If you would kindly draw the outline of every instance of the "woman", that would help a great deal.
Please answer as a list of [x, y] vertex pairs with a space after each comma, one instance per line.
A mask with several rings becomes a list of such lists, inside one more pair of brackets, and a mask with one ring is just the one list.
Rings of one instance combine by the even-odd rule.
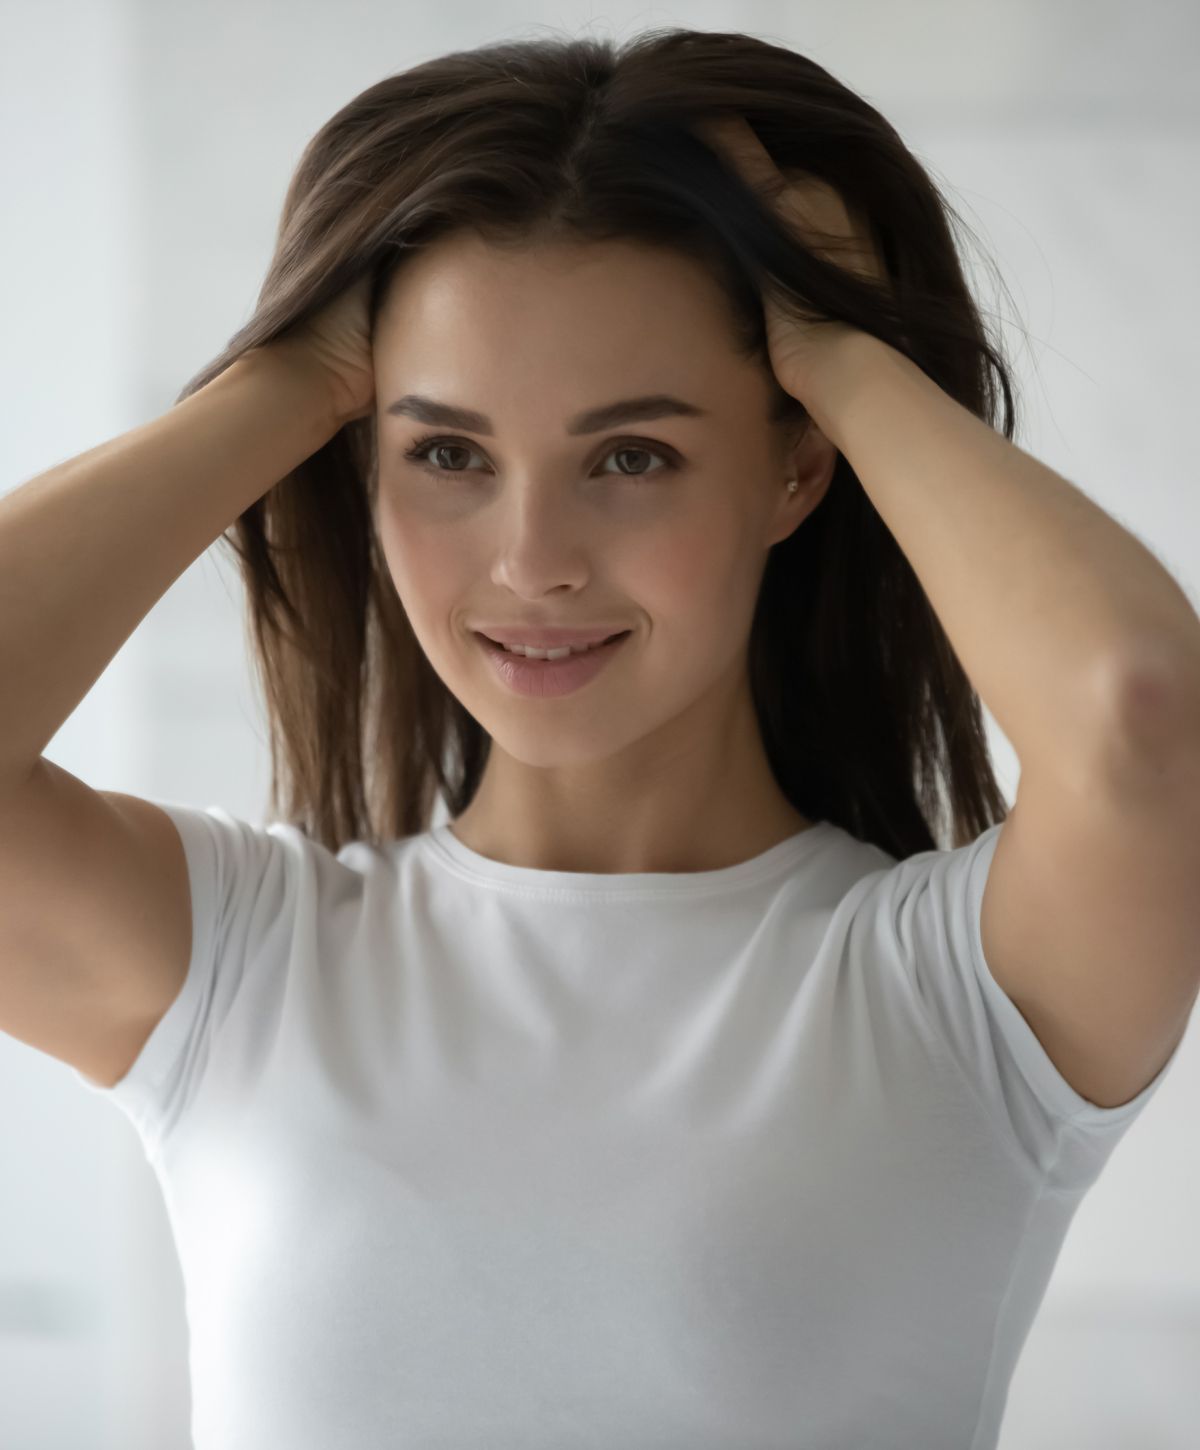
[[[437, 58], [369, 88], [322, 127], [297, 167], [256, 315], [122, 458], [122, 536], [163, 537], [158, 591], [232, 514], [276, 747], [275, 823], [258, 828], [221, 810], [96, 795], [28, 764], [10, 816], [66, 843], [75, 810], [119, 864], [91, 866], [88, 927], [127, 976], [103, 1049], [24, 1029], [132, 1116], [163, 1185], [188, 1292], [195, 1444], [771, 1447], [995, 1445], [1008, 1383], [1075, 1209], [1174, 1055], [1195, 990], [1168, 958], [1191, 902], [1157, 870], [1184, 830], [1154, 781], [1189, 779], [1178, 669], [1123, 667], [1134, 639], [1174, 662], [1193, 638], [1166, 579], [1111, 520], [1013, 445], [1012, 386], [962, 277], [943, 198], [880, 114], [806, 58], [743, 35], [664, 30], [631, 41], [515, 42]], [[1070, 892], [1087, 869], [1112, 886], [1099, 916], [1107, 931], [1153, 906], [1163, 948], [1134, 983]], [[1033, 780], [1018, 827], [997, 790], [971, 671]], [[45, 909], [24, 908], [20, 938], [62, 951]], [[1065, 968], [1087, 956], [1109, 996], [1097, 1007]], [[126, 591], [130, 630], [156, 596], [142, 574]], [[152, 457], [188, 524], [149, 497]], [[119, 497], [113, 460], [88, 475], [91, 496]], [[555, 658], [567, 630], [591, 653]]]

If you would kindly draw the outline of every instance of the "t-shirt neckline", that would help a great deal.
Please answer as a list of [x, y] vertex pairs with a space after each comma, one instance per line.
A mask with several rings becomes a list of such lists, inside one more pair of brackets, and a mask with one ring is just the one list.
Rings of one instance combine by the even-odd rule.
[[477, 882], [521, 890], [548, 891], [590, 896], [641, 894], [708, 895], [753, 883], [785, 868], [793, 868], [825, 842], [836, 826], [822, 819], [749, 859], [716, 869], [693, 872], [600, 873], [546, 870], [501, 862], [473, 850], [452, 833], [448, 822], [427, 832], [423, 840], [436, 861]]

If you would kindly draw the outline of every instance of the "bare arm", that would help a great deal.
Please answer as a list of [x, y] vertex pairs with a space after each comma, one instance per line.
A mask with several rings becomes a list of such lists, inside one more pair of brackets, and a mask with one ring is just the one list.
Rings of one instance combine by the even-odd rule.
[[262, 348], [244, 356], [202, 389], [153, 420], [50, 469], [0, 499], [0, 793], [14, 789], [34, 771], [45, 748], [87, 694], [129, 636], [167, 589], [243, 512], [332, 437], [340, 426], [319, 375], [282, 349]]

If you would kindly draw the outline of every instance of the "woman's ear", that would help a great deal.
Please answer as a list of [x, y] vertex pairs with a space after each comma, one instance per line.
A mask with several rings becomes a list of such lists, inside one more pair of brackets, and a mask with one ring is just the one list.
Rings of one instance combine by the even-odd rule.
[[[784, 451], [783, 474], [779, 482], [779, 505], [773, 518], [771, 545], [787, 537], [821, 502], [831, 482], [839, 454], [837, 449], [809, 416]], [[795, 488], [788, 487], [793, 480], [796, 484]]]
[[790, 451], [792, 464], [791, 478], [795, 478], [801, 483], [801, 492], [807, 486], [811, 488], [818, 487], [822, 496], [829, 483], [839, 455], [836, 447], [821, 430], [813, 418], [809, 415], [802, 426], [799, 436], [793, 443]]

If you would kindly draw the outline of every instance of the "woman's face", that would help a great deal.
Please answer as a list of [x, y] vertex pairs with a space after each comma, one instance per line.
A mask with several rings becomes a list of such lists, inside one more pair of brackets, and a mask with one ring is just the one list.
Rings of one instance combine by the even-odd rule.
[[[827, 468], [789, 497], [785, 484], [799, 457], [768, 419], [769, 375], [736, 353], [725, 302], [703, 268], [684, 256], [630, 243], [532, 245], [518, 250], [493, 248], [472, 232], [460, 232], [417, 254], [397, 273], [379, 316], [374, 339], [379, 465], [377, 528], [396, 590], [428, 660], [447, 687], [507, 754], [532, 766], [572, 768], [594, 764], [651, 740], [671, 722], [726, 693], [740, 677], [767, 551], [793, 530], [820, 499], [835, 457], [827, 446]], [[476, 632], [477, 626], [535, 624], [633, 631], [600, 674], [576, 692], [544, 700], [516, 694], [500, 681]], [[598, 426], [583, 414], [647, 396], [682, 402]], [[434, 404], [474, 414], [451, 422], [428, 421]], [[424, 460], [405, 456], [423, 446]]]

